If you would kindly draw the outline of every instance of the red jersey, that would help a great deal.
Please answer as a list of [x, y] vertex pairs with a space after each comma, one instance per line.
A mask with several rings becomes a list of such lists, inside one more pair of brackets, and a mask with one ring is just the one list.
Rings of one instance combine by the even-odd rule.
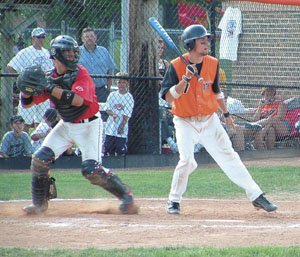
[[[85, 67], [78, 65], [79, 71], [74, 80], [71, 86], [70, 84], [71, 91], [82, 97], [84, 101], [83, 105], [86, 106], [86, 110], [74, 119], [76, 120], [71, 120], [71, 122], [76, 122], [88, 118], [93, 117], [99, 110], [99, 105], [97, 101], [97, 98], [95, 94], [95, 86], [93, 81], [89, 73]], [[61, 101], [47, 93], [44, 93], [33, 97], [34, 104], [38, 104], [47, 100], [47, 99], [51, 99], [55, 104], [56, 108], [60, 114], [60, 105], [56, 103]], [[55, 70], [52, 75], [53, 78], [57, 78], [58, 76]], [[69, 107], [73, 109], [77, 106], [71, 106]], [[62, 87], [63, 90], [67, 88]], [[69, 119], [65, 121], [70, 121]], [[79, 108], [81, 107], [76, 107]]]

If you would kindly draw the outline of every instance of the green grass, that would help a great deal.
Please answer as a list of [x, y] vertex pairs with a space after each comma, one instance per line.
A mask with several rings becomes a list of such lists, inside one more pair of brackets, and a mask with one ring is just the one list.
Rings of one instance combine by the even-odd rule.
[[165, 256], [172, 257], [284, 257], [300, 257], [300, 247], [252, 247], [230, 248], [216, 248], [206, 247], [202, 248], [196, 247], [191, 248], [189, 247], [166, 247], [162, 248], [139, 248], [117, 249], [106, 250], [93, 248], [81, 250], [67, 249], [42, 250], [34, 249], [21, 249], [17, 248], [13, 249], [0, 249], [0, 256], [11, 257], [27, 256], [28, 257], [57, 257], [61, 256], [66, 257], [167, 257]]
[[[210, 247], [183, 247], [145, 248], [111, 249], [97, 249], [93, 248], [83, 249], [28, 249], [14, 248], [12, 249], [0, 248], [0, 256], [13, 257], [41, 257], [56, 256], [71, 257], [99, 257], [103, 256], [142, 257], [182, 257], [192, 256], [195, 257], [266, 257], [300, 257], [300, 247], [283, 247], [273, 246], [216, 248]], [[190, 174], [188, 188], [184, 196], [189, 197], [216, 198], [246, 198], [245, 192], [240, 188], [231, 182], [223, 172], [219, 169], [199, 169]], [[300, 179], [300, 167], [281, 166], [283, 167], [257, 167], [249, 168], [250, 173], [263, 190], [277, 198], [282, 197], [285, 199], [299, 199], [300, 191], [299, 183]], [[115, 172], [123, 181], [131, 186], [136, 197], [167, 197], [169, 192], [173, 170], [160, 171], [146, 170], [145, 171], [123, 172]], [[109, 193], [96, 186], [92, 186], [79, 172], [54, 172], [50, 174], [56, 178], [56, 184], [59, 198], [89, 198], [112, 197]], [[0, 200], [31, 199], [31, 176], [30, 172], [14, 173], [7, 172], [5, 173], [0, 173]]]
[[[189, 182], [185, 197], [197, 197], [228, 198], [245, 197], [244, 190], [232, 183], [220, 169], [198, 169], [191, 174], [189, 178]], [[279, 192], [282, 195], [300, 194], [300, 189], [299, 185], [300, 177], [300, 167], [257, 167], [249, 168], [249, 171], [255, 180], [261, 187], [264, 192], [275, 195]], [[147, 171], [123, 172], [115, 172], [123, 181], [131, 186], [135, 196], [140, 197], [167, 197], [168, 195], [173, 174], [173, 170], [161, 171], [157, 171], [145, 170]], [[56, 180], [57, 191], [59, 198], [90, 198], [111, 197], [113, 196], [101, 188], [92, 185], [82, 176], [80, 172], [54, 172], [50, 173]], [[15, 173], [8, 173], [0, 173], [0, 200], [31, 199], [31, 175], [29, 172]]]

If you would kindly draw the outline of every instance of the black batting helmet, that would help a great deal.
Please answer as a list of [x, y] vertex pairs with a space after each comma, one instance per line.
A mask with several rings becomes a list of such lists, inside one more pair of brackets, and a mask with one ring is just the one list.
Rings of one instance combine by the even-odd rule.
[[[50, 54], [50, 58], [56, 57], [54, 58], [56, 58], [65, 65], [66, 65], [68, 70], [72, 70], [70, 71], [76, 70], [78, 61], [79, 59], [79, 47], [77, 41], [74, 40], [71, 36], [65, 35], [60, 35], [51, 41], [49, 50]], [[75, 50], [75, 59], [72, 61], [67, 59], [63, 52], [66, 50]]]
[[212, 34], [208, 33], [205, 27], [201, 25], [191, 25], [187, 27], [186, 27], [184, 31], [183, 30], [182, 39], [183, 43], [186, 50], [190, 51], [194, 48], [196, 39], [206, 37], [210, 37], [211, 35]]

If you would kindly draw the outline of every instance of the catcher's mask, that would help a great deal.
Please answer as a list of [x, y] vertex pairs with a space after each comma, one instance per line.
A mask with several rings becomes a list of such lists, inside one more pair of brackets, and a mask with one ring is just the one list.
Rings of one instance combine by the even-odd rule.
[[[62, 63], [67, 66], [67, 69], [71, 71], [75, 71], [77, 67], [77, 65], [79, 58], [79, 47], [77, 42], [71, 37], [67, 35], [60, 35], [51, 41], [49, 50], [51, 59], [56, 58]], [[71, 60], [66, 57], [65, 52], [65, 51], [69, 50], [75, 50], [75, 56], [74, 60]]]
[[191, 51], [195, 46], [195, 40], [199, 38], [207, 37], [210, 38], [211, 36], [211, 34], [207, 32], [206, 28], [204, 26], [200, 25], [190, 25], [183, 31], [182, 38], [183, 44], [185, 49], [189, 51]]

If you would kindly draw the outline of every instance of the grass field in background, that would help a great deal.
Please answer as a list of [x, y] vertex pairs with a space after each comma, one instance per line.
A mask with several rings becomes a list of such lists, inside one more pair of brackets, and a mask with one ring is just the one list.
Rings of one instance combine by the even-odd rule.
[[[110, 249], [111, 250], [95, 249], [33, 249], [22, 249], [16, 248], [12, 249], [0, 248], [0, 256], [13, 257], [19, 257], [23, 256], [30, 257], [66, 256], [71, 257], [94, 257], [99, 256], [146, 257], [179, 257], [183, 256], [204, 257], [282, 257], [300, 257], [300, 247], [291, 247], [263, 246], [261, 247], [232, 247], [228, 248], [198, 247], [180, 247], [146, 248]], [[268, 195], [272, 195], [272, 199], [277, 199], [300, 200], [300, 189], [299, 185], [300, 177], [300, 167], [283, 166], [281, 167], [253, 167], [248, 169], [255, 180]], [[219, 169], [199, 169], [190, 174], [188, 188], [184, 196], [187, 197], [210, 198], [246, 198], [245, 192], [240, 188], [231, 182], [223, 172]], [[142, 171], [122, 172], [116, 172], [121, 179], [132, 187], [133, 192], [136, 197], [163, 197], [167, 198], [173, 173], [173, 170], [166, 170], [162, 171], [152, 170], [140, 170]], [[58, 194], [58, 198], [91, 198], [114, 197], [102, 189], [96, 186], [91, 185], [80, 173], [74, 172], [57, 172], [53, 171], [51, 175], [55, 177]], [[0, 200], [31, 199], [31, 172], [11, 173], [8, 171], [5, 173], [0, 173]]]
[[0, 249], [0, 256], [11, 257], [19, 257], [23, 256], [30, 257], [99, 257], [300, 257], [300, 247], [262, 247], [218, 248], [206, 247], [202, 248], [198, 247], [166, 247], [162, 248], [139, 248], [117, 249], [104, 250], [102, 249], [93, 249], [95, 248], [81, 250], [77, 249], [62, 249], [52, 250], [30, 249], [26, 250], [24, 249]]

